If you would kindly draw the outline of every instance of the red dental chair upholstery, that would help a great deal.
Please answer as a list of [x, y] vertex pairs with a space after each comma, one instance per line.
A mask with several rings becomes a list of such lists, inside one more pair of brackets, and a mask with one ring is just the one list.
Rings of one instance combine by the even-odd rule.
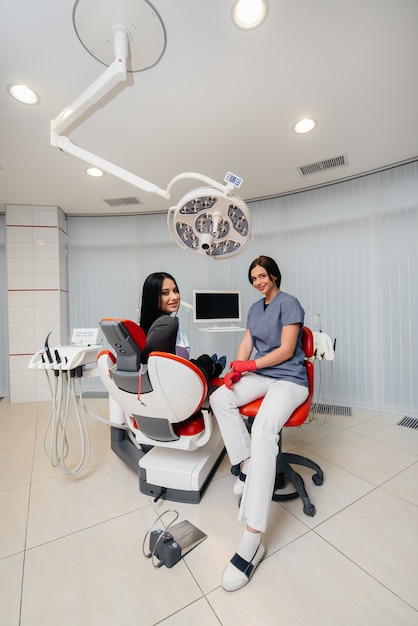
[[[224, 450], [217, 424], [213, 422], [207, 401], [208, 387], [204, 375], [193, 363], [175, 355], [162, 352], [151, 352], [146, 365], [141, 365], [141, 355], [146, 343], [145, 333], [135, 322], [123, 319], [105, 318], [98, 323], [113, 351], [104, 350], [97, 356], [97, 365], [101, 379], [112, 401], [116, 417], [110, 420], [120, 422], [121, 429], [111, 427], [112, 450], [130, 466], [140, 472], [140, 489], [142, 493], [179, 501], [198, 501], [207, 485], [201, 486], [202, 478], [199, 474], [198, 487], [193, 487], [194, 497], [187, 485], [184, 490], [181, 483], [188, 480], [184, 475], [188, 466], [197, 467], [200, 462], [207, 468], [213, 461], [214, 471], [222, 459]], [[149, 484], [144, 467], [157, 458], [162, 467], [150, 469], [158, 474], [158, 484]]]
[[[315, 506], [311, 503], [302, 478], [290, 464], [294, 464], [310, 468], [315, 472], [312, 478], [315, 485], [322, 485], [324, 476], [321, 468], [314, 462], [302, 456], [282, 451], [282, 443], [283, 431], [280, 432], [276, 470], [276, 480], [272, 499], [276, 501], [288, 500], [299, 497], [303, 500], [303, 510], [305, 514], [311, 516], [315, 516]], [[311, 359], [314, 352], [314, 338], [311, 330], [307, 326], [302, 326], [302, 347], [305, 353], [305, 365], [307, 372], [309, 387], [309, 394], [307, 398], [293, 413], [284, 425], [284, 428], [300, 426], [305, 422], [310, 413], [314, 389], [314, 365]], [[253, 420], [256, 419], [257, 413], [263, 399], [261, 398], [250, 403], [240, 408], [240, 413], [248, 419], [250, 429]], [[285, 486], [285, 477], [294, 487], [296, 492], [280, 494], [276, 492]], [[232, 473], [236, 473], [233, 467]]]

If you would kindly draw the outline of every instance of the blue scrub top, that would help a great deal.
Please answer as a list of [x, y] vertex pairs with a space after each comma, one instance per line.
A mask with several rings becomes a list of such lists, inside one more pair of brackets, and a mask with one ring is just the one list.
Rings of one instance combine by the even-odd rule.
[[308, 387], [308, 383], [306, 371], [304, 364], [305, 355], [301, 345], [301, 331], [304, 321], [304, 310], [298, 300], [293, 296], [285, 292], [280, 291], [265, 309], [264, 306], [265, 298], [254, 303], [250, 308], [247, 319], [247, 327], [250, 332], [253, 344], [256, 350], [255, 359], [262, 357], [281, 345], [281, 335], [283, 326], [294, 324], [300, 324], [300, 328], [296, 348], [292, 357], [286, 361], [274, 366], [257, 370], [258, 374], [286, 380]]

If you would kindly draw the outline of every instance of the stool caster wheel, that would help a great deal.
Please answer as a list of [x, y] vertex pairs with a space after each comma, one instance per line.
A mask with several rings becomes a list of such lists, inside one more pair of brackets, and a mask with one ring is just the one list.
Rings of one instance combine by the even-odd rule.
[[312, 517], [315, 515], [316, 511], [315, 507], [312, 503], [310, 506], [304, 506], [303, 509], [304, 514], [305, 514]]
[[323, 484], [323, 477], [322, 477], [317, 473], [312, 476], [312, 479], [315, 485], [319, 486]]

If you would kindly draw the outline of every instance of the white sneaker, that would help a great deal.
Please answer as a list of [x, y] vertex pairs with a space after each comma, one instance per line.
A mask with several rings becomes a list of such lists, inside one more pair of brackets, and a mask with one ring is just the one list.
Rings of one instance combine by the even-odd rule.
[[223, 573], [222, 580], [222, 586], [225, 591], [234, 591], [240, 589], [248, 583], [258, 565], [262, 559], [265, 553], [265, 548], [261, 540], [260, 543], [250, 563], [248, 562], [237, 554], [234, 555]]
[[237, 496], [242, 496], [244, 489], [246, 474], [240, 473], [240, 474], [236, 480], [233, 487], [233, 494]]

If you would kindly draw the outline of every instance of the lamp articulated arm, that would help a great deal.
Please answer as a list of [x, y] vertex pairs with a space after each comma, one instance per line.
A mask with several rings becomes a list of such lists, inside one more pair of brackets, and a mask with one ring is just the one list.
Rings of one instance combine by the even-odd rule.
[[155, 185], [116, 165], [74, 144], [66, 135], [66, 131], [99, 102], [118, 84], [126, 80], [127, 74], [127, 59], [129, 51], [129, 35], [123, 28], [117, 28], [114, 33], [115, 39], [114, 43], [115, 59], [102, 75], [79, 96], [73, 103], [68, 106], [51, 122], [50, 131], [50, 143], [64, 152], [70, 154], [115, 176], [145, 191], [167, 198], [167, 193]]
[[66, 135], [66, 131], [99, 102], [118, 84], [126, 80], [127, 76], [127, 61], [129, 50], [129, 34], [121, 27], [114, 30], [115, 39], [114, 43], [115, 59], [102, 75], [79, 96], [73, 103], [69, 105], [50, 123], [50, 143], [64, 152], [79, 158], [89, 164], [97, 167], [149, 193], [155, 194], [166, 199], [170, 199], [172, 187], [180, 180], [189, 179], [196, 179], [206, 184], [213, 186], [221, 192], [232, 191], [233, 185], [222, 185], [212, 179], [197, 173], [191, 172], [181, 174], [172, 179], [166, 191], [150, 182], [74, 144]]
[[101, 100], [105, 96], [118, 84], [126, 80], [127, 74], [127, 59], [129, 51], [129, 37], [126, 31], [121, 28], [115, 30], [114, 34], [115, 38], [114, 43], [115, 59], [102, 75], [97, 78], [74, 102], [69, 105], [52, 121], [50, 126], [51, 134], [50, 141], [53, 146], [57, 146], [57, 137], [62, 134], [85, 113]]
[[193, 172], [182, 173], [174, 177], [165, 190], [146, 180], [74, 144], [67, 136], [73, 126], [92, 114], [97, 104], [113, 89], [127, 78], [127, 61], [129, 53], [129, 32], [123, 26], [117, 26], [114, 30], [114, 60], [106, 69], [103, 74], [72, 103], [63, 110], [50, 124], [50, 143], [61, 150], [103, 170], [144, 191], [168, 200], [175, 184], [181, 180], [190, 179], [198, 180], [206, 186], [189, 192], [176, 206], [169, 209], [167, 215], [167, 222], [170, 235], [181, 248], [207, 255], [217, 259], [229, 257], [241, 252], [250, 244], [253, 239], [250, 233], [251, 219], [246, 203], [232, 191], [241, 185], [242, 179], [228, 172], [223, 184], [201, 174]]

